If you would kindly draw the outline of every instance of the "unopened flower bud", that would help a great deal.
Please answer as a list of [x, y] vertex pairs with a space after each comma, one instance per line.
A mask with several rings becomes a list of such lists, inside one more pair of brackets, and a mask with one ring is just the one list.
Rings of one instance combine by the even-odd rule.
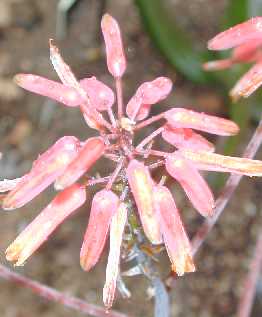
[[106, 49], [107, 60], [107, 64], [109, 72], [116, 78], [122, 77], [125, 71], [126, 67], [126, 60], [123, 47], [120, 30], [118, 24], [114, 18], [108, 14], [105, 14], [102, 19], [101, 24], [102, 32], [104, 37]]
[[127, 105], [126, 110], [128, 117], [132, 120], [142, 120], [146, 118], [150, 113], [151, 105], [155, 104], [165, 99], [170, 92], [173, 86], [172, 82], [169, 78], [165, 77], [159, 77], [154, 80], [150, 82], [146, 82], [141, 85], [137, 90], [134, 96], [130, 100]]

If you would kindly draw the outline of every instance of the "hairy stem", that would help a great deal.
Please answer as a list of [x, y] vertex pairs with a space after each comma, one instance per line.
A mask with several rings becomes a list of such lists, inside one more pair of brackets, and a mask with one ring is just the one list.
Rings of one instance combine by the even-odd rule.
[[39, 296], [51, 301], [55, 302], [60, 303], [65, 306], [73, 309], [87, 315], [98, 317], [129, 317], [125, 314], [119, 313], [112, 310], [108, 311], [105, 309], [96, 305], [88, 303], [78, 298], [72, 297], [58, 291], [52, 288], [46, 286], [21, 275], [10, 270], [6, 267], [0, 264], [0, 277], [8, 281], [13, 282], [22, 287], [30, 289]]
[[107, 183], [110, 179], [111, 176], [109, 175], [110, 176], [95, 178], [90, 178], [87, 176], [85, 177], [83, 181], [83, 185], [88, 187], [89, 186], [94, 186], [98, 184], [102, 184]]
[[158, 160], [158, 161], [149, 165], [148, 166], [149, 169], [152, 170], [156, 168], [158, 168], [164, 165], [165, 164], [165, 160]]
[[150, 142], [157, 136], [164, 131], [164, 128], [162, 127], [160, 127], [144, 139], [136, 146], [136, 150], [142, 150], [146, 144], [148, 144]]
[[110, 108], [107, 110], [108, 114], [108, 115], [110, 119], [110, 120], [111, 123], [114, 129], [115, 127], [116, 129], [117, 125], [114, 114], [111, 108]]
[[148, 157], [149, 155], [154, 156], [163, 157], [161, 158], [166, 158], [170, 153], [156, 150], [152, 150], [151, 148], [147, 149], [139, 149], [141, 150], [135, 149], [134, 151], [137, 155], [141, 155], [145, 157]]
[[136, 125], [135, 124], [134, 130], [138, 130], [147, 126], [159, 120], [164, 118], [164, 113], [160, 113], [159, 115], [156, 115], [148, 119], [143, 121]]
[[236, 317], [249, 317], [251, 313], [252, 307], [253, 304], [256, 291], [257, 280], [258, 280], [261, 271], [262, 265], [262, 233], [260, 233], [259, 237], [258, 237], [254, 252], [254, 255], [252, 260], [250, 264], [249, 272], [246, 279], [243, 287], [242, 296], [241, 296], [239, 304], [237, 313]]
[[124, 160], [125, 159], [121, 159], [118, 163], [114, 171], [111, 175], [109, 180], [106, 186], [106, 189], [109, 190], [110, 190], [112, 186], [119, 174], [123, 166]]

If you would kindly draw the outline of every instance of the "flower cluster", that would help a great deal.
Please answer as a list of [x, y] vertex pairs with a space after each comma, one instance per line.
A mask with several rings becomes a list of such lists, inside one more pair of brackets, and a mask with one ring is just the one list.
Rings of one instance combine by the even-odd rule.
[[233, 100], [237, 100], [241, 97], [249, 97], [255, 90], [261, 86], [262, 82], [262, 17], [256, 17], [237, 25], [219, 34], [209, 41], [208, 46], [209, 50], [222, 50], [234, 48], [230, 58], [208, 62], [203, 65], [204, 69], [209, 71], [226, 69], [235, 64], [244, 63], [256, 63], [251, 68], [236, 84], [231, 91], [230, 94]]
[[[236, 135], [239, 130], [237, 125], [229, 120], [181, 108], [174, 108], [149, 118], [151, 107], [167, 97], [172, 88], [172, 81], [165, 77], [159, 77], [152, 81], [141, 85], [127, 104], [125, 115], [121, 81], [126, 68], [126, 61], [119, 28], [117, 22], [107, 13], [102, 20], [101, 26], [105, 42], [108, 68], [115, 80], [116, 88], [117, 114], [114, 110], [115, 96], [112, 90], [94, 77], [77, 80], [69, 67], [62, 58], [56, 46], [50, 41], [50, 53], [51, 61], [62, 83], [31, 74], [19, 74], [15, 78], [18, 85], [32, 92], [47, 96], [67, 106], [80, 109], [88, 126], [98, 131], [99, 135], [81, 142], [74, 136], [65, 136], [60, 139], [35, 161], [30, 171], [19, 179], [0, 182], [0, 191], [7, 191], [1, 205], [3, 209], [8, 210], [22, 207], [53, 183], [55, 190], [60, 191], [54, 199], [22, 232], [6, 250], [6, 259], [22, 266], [26, 261], [61, 223], [86, 201], [86, 190], [90, 185], [101, 184], [106, 186], [93, 197], [89, 220], [80, 254], [81, 267], [87, 271], [96, 264], [103, 250], [108, 233], [110, 233], [110, 246], [103, 297], [106, 306], [111, 307], [114, 298], [117, 278], [120, 273], [119, 269], [121, 246], [131, 215], [137, 211], [129, 208], [127, 200], [131, 198], [135, 203], [146, 238], [154, 245], [165, 244], [173, 269], [179, 275], [195, 270], [191, 252], [190, 244], [173, 197], [170, 191], [163, 183], [163, 179], [158, 183], [151, 176], [150, 170], [164, 164], [168, 174], [180, 184], [194, 207], [205, 217], [212, 216], [215, 204], [213, 195], [207, 183], [201, 175], [200, 170], [227, 172], [255, 176], [262, 176], [262, 162], [243, 158], [229, 157], [214, 153], [214, 145], [194, 130], [223, 136]], [[111, 174], [102, 178], [92, 178], [86, 173], [102, 156], [114, 162], [115, 168]], [[136, 146], [133, 141], [136, 132], [161, 119], [163, 124]], [[154, 138], [159, 135], [175, 148], [170, 154], [153, 148]], [[116, 190], [117, 184], [122, 184], [122, 193]], [[147, 165], [147, 159], [150, 155], [151, 163]]]

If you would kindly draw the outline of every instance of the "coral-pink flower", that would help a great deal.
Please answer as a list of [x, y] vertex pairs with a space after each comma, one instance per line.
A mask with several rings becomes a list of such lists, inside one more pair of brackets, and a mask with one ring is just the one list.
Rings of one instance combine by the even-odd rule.
[[222, 50], [232, 48], [234, 48], [230, 57], [225, 59], [208, 62], [203, 65], [204, 69], [208, 71], [219, 70], [230, 68], [232, 65], [242, 63], [254, 63], [254, 64], [247, 73], [243, 75], [230, 92], [231, 97], [235, 100], [237, 100], [241, 97], [248, 97], [258, 88], [262, 85], [262, 17], [256, 17], [232, 27], [225, 31], [220, 33], [208, 42], [208, 48], [211, 50]]
[[155, 210], [153, 200], [153, 192], [154, 182], [150, 175], [149, 169], [142, 163], [138, 161], [133, 159], [128, 165], [127, 170], [127, 177], [130, 188], [133, 194], [140, 217], [145, 233], [147, 237], [152, 244], [161, 244], [162, 240], [159, 224], [155, 215]]
[[192, 258], [191, 251], [190, 243], [180, 218], [179, 212], [177, 208], [174, 200], [171, 193], [167, 187], [160, 185], [155, 185], [154, 188], [154, 202], [157, 218], [163, 235], [163, 239], [166, 246], [169, 257], [172, 264], [172, 270], [179, 275], [183, 275], [185, 271], [186, 272], [193, 272], [195, 268]]
[[74, 184], [58, 194], [52, 202], [36, 217], [32, 223], [28, 225], [9, 247], [6, 249], [6, 256], [7, 260], [14, 261], [16, 266], [23, 265], [30, 255], [37, 250], [40, 246], [56, 228], [61, 223], [73, 212], [82, 205], [83, 205], [86, 199], [86, 194], [85, 187], [79, 184]]
[[[25, 89], [53, 99], [66, 106], [73, 107], [81, 111], [89, 127], [97, 130], [100, 135], [81, 142], [73, 136], [66, 136], [60, 139], [36, 160], [27, 174], [13, 181], [3, 180], [0, 184], [0, 191], [6, 191], [2, 204], [3, 209], [9, 210], [22, 207], [53, 183], [55, 190], [60, 191], [54, 199], [18, 237], [6, 250], [6, 259], [21, 266], [41, 245], [60, 224], [78, 208], [83, 205], [86, 199], [86, 189], [92, 185], [105, 186], [94, 195], [88, 224], [80, 253], [80, 262], [84, 270], [88, 271], [97, 263], [103, 250], [108, 235], [110, 235], [110, 247], [106, 272], [106, 280], [103, 291], [103, 301], [107, 307], [111, 307], [114, 299], [118, 276], [121, 274], [120, 263], [121, 248], [125, 246], [121, 240], [138, 237], [137, 230], [139, 223], [134, 227], [134, 217], [139, 221], [149, 242], [158, 245], [164, 243], [171, 261], [173, 270], [179, 275], [195, 270], [189, 241], [173, 197], [170, 190], [151, 176], [151, 170], [163, 164], [168, 174], [181, 185], [192, 204], [205, 217], [213, 215], [214, 197], [207, 183], [201, 174], [201, 170], [227, 172], [255, 176], [262, 176], [262, 162], [241, 158], [229, 157], [213, 153], [215, 149], [213, 144], [194, 130], [225, 136], [237, 134], [239, 130], [237, 125], [229, 120], [182, 108], [173, 108], [158, 115], [148, 118], [151, 106], [158, 103], [168, 95], [172, 88], [172, 81], [165, 77], [159, 77], [151, 81], [141, 84], [124, 109], [122, 90], [122, 77], [126, 68], [126, 61], [118, 23], [107, 13], [103, 18], [101, 24], [106, 47], [108, 69], [115, 79], [116, 87], [116, 98], [112, 90], [94, 77], [77, 80], [70, 68], [63, 60], [57, 48], [50, 39], [50, 55], [51, 61], [62, 83], [56, 82], [33, 74], [20, 74], [15, 77], [17, 84]], [[115, 165], [114, 170], [107, 176], [96, 178], [87, 174], [101, 157], [111, 160]], [[159, 120], [164, 123], [138, 144], [134, 144], [135, 136], [140, 130]], [[153, 148], [154, 137], [161, 136], [167, 142], [175, 147], [171, 154]], [[117, 99], [117, 110], [112, 106]], [[146, 160], [150, 156], [150, 164]]]

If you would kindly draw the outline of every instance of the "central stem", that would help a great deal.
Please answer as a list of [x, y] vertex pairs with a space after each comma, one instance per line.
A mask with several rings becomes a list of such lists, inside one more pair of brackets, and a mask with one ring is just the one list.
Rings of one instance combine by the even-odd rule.
[[122, 86], [122, 82], [120, 77], [116, 77], [118, 78], [115, 78], [116, 86], [117, 104], [118, 108], [118, 119], [120, 120], [123, 116], [123, 99]]

